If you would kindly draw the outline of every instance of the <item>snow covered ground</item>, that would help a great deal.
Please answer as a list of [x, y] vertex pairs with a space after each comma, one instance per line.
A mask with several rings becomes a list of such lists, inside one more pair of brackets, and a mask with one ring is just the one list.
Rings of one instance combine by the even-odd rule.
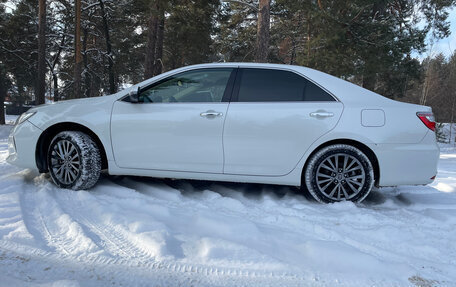
[[14, 167], [6, 163], [8, 126], [0, 126], [0, 286], [456, 286], [456, 149], [450, 145], [443, 146], [437, 180], [431, 186], [388, 188], [373, 192], [363, 204], [342, 203], [323, 205], [308, 201], [294, 188], [262, 185], [188, 181], [174, 181], [145, 178], [105, 176], [94, 190], [77, 192], [57, 189], [47, 176]]

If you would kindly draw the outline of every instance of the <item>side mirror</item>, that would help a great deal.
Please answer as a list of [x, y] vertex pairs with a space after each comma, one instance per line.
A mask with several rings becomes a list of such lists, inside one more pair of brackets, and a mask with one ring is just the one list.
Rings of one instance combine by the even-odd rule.
[[140, 88], [139, 86], [137, 90], [133, 90], [129, 92], [129, 101], [132, 103], [137, 103], [139, 102], [139, 98]]

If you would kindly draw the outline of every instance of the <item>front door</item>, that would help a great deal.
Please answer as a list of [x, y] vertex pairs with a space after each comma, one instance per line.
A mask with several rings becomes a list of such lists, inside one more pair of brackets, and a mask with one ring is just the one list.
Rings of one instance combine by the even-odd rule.
[[115, 103], [113, 109], [111, 123], [112, 145], [116, 164], [122, 168], [132, 168], [177, 171], [183, 171], [217, 173], [223, 173], [223, 147], [222, 138], [223, 126], [228, 106], [225, 93], [233, 68], [212, 68], [187, 71], [167, 78], [149, 86], [141, 89], [139, 96], [139, 104], [121, 100]]

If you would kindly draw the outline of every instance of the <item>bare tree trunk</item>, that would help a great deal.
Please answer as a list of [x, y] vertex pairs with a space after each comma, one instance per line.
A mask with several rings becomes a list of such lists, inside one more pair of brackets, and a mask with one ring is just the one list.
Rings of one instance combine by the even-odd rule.
[[4, 99], [5, 101], [7, 91], [6, 86], [5, 79], [3, 71], [3, 68], [0, 63], [0, 125], [4, 125], [5, 123], [5, 118]]
[[[453, 99], [451, 111], [450, 127], [449, 138], [449, 142], [451, 143], [453, 135], [452, 135], [454, 119], [454, 113], [455, 107], [456, 97], [453, 97]], [[456, 145], [456, 140], [455, 138], [454, 144]]]
[[83, 38], [82, 42], [83, 52], [83, 61], [84, 67], [87, 72], [85, 74], [85, 89], [84, 94], [86, 98], [92, 96], [91, 93], [91, 75], [88, 68], [88, 58], [87, 53], [86, 54], [87, 49], [88, 29], [84, 28], [83, 31]]
[[[61, 41], [60, 46], [56, 54], [52, 63], [53, 64], [49, 66], [52, 76], [53, 86], [54, 93], [53, 94], [53, 98], [55, 102], [59, 101], [59, 97], [58, 82], [58, 75], [55, 71], [56, 66], [59, 62], [60, 56], [63, 48], [62, 48], [65, 44], [65, 37], [66, 39], [65, 33], [64, 33]], [[52, 85], [51, 82], [50, 85]], [[66, 28], [64, 31], [65, 32]]]
[[2, 83], [0, 83], [0, 125], [4, 125], [5, 123], [5, 109], [4, 104], [5, 96], [2, 85], [4, 84]]
[[116, 93], [117, 87], [116, 89], [116, 84], [114, 70], [114, 65], [112, 51], [112, 47], [110, 37], [108, 21], [104, 5], [104, 0], [99, 0], [100, 8], [102, 15], [103, 23], [103, 27], [105, 36], [106, 46], [106, 52], [108, 59], [108, 65], [109, 87], [109, 93], [112, 94]]
[[[309, 66], [310, 66], [311, 47], [311, 31], [312, 33], [311, 26], [311, 17], [309, 12], [307, 15], [307, 44], [307, 59], [306, 57], [307, 62], [306, 65]], [[321, 4], [320, 1], [319, 4]]]
[[75, 56], [74, 79], [74, 98], [80, 98], [81, 96], [82, 66], [81, 43], [81, 0], [75, 0]]
[[430, 79], [432, 75], [432, 71], [431, 70], [432, 68], [430, 64], [427, 64], [427, 68], [425, 74], [425, 80], [424, 80], [422, 92], [419, 105], [425, 105], [426, 103], [429, 92]]
[[58, 79], [57, 74], [53, 73], [53, 77], [54, 93], [53, 95], [54, 101], [55, 102], [59, 101], [59, 96], [58, 83]]
[[145, 68], [144, 78], [147, 79], [153, 77], [154, 73], [154, 68], [156, 51], [158, 24], [159, 21], [158, 16], [159, 5], [157, 0], [154, 0], [151, 5], [150, 16], [148, 26], [147, 43], [146, 47]]
[[268, 54], [269, 50], [270, 26], [270, 0], [259, 0], [259, 6], [257, 26], [256, 52], [255, 57], [255, 62], [267, 62]]
[[38, 105], [45, 103], [45, 96], [46, 84], [45, 80], [46, 76], [46, 46], [45, 42], [46, 24], [46, 0], [40, 0], [39, 5], [38, 42], [38, 56], [37, 87], [36, 91], [35, 104]]
[[289, 63], [290, 65], [294, 65], [295, 60], [296, 56], [296, 41], [294, 37], [294, 35], [291, 41], [292, 41], [292, 49], [290, 57], [290, 61]]
[[163, 58], [163, 50], [164, 30], [165, 20], [164, 9], [160, 9], [160, 18], [157, 31], [157, 38], [156, 49], [154, 71], [154, 76], [162, 73], [163, 65], [162, 56]]

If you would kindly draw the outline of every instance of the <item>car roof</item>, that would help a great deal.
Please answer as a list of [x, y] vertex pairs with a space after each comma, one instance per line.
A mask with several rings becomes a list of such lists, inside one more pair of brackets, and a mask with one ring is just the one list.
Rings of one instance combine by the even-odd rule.
[[243, 68], [260, 68], [284, 70], [293, 71], [305, 77], [326, 90], [343, 103], [351, 103], [356, 104], [369, 103], [370, 106], [380, 106], [395, 103], [396, 101], [391, 100], [357, 85], [336, 77], [317, 70], [302, 66], [282, 64], [256, 63], [254, 62], [222, 62], [220, 63], [210, 63], [191, 65], [169, 71], [147, 80], [131, 87], [131, 89], [136, 89], [140, 86], [143, 87], [174, 74], [194, 69], [231, 67], [234, 68], [238, 67]]

